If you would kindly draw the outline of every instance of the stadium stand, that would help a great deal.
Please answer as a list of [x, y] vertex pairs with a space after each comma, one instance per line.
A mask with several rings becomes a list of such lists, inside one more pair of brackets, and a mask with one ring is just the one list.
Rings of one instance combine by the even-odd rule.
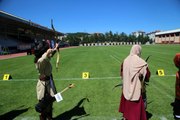
[[[12, 53], [25, 52], [27, 52], [27, 54], [31, 54], [33, 48], [32, 48], [35, 39], [37, 40], [48, 39], [52, 40], [55, 39], [55, 34], [53, 30], [49, 28], [45, 27], [31, 21], [32, 20], [27, 20], [13, 15], [6, 12], [0, 10], [0, 55]], [[60, 32], [56, 31], [57, 35], [59, 36], [63, 36], [64, 34]]]

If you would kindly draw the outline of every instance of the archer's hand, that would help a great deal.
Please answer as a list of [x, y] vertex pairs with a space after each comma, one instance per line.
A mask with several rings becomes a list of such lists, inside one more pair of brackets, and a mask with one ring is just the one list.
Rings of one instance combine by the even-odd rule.
[[57, 42], [55, 45], [55, 49], [54, 47], [55, 50], [59, 49], [59, 44]]

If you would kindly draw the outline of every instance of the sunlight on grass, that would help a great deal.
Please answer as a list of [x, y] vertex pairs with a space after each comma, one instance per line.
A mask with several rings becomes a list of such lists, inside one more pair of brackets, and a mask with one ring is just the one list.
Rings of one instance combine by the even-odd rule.
[[[118, 110], [120, 99], [121, 91], [120, 87], [113, 89], [114, 86], [121, 82], [119, 75], [120, 64], [129, 53], [131, 46], [104, 46], [96, 47], [83, 47], [68, 49], [60, 51], [61, 55], [60, 62], [60, 69], [57, 71], [53, 69], [54, 80], [58, 91], [60, 91], [71, 83], [75, 83], [75, 87], [62, 94], [64, 100], [59, 103], [54, 103], [53, 117], [58, 119], [67, 114], [72, 113], [71, 119], [92, 120], [121, 120], [121, 115]], [[2, 79], [5, 73], [10, 74], [13, 79], [9, 81], [3, 81], [1, 78], [0, 87], [0, 116], [1, 116], [13, 110], [22, 110], [22, 113], [14, 117], [18, 120], [25, 118], [30, 120], [38, 119], [38, 113], [35, 113], [34, 106], [37, 102], [36, 97], [36, 82], [38, 74], [33, 63], [33, 56], [24, 56], [0, 61], [0, 75]], [[163, 118], [170, 120], [173, 118], [172, 111], [170, 104], [174, 99], [174, 94], [175, 74], [177, 70], [173, 63], [173, 60], [175, 53], [179, 52], [179, 45], [148, 45], [146, 46], [142, 46], [142, 58], [146, 59], [148, 55], [152, 55], [148, 61], [152, 77], [147, 87], [148, 101], [148, 106], [147, 111], [152, 114], [151, 120], [160, 120]], [[165, 76], [161, 77], [156, 75], [156, 71], [161, 68], [165, 70]], [[82, 72], [89, 72], [91, 78], [83, 81], [82, 77]], [[52, 64], [55, 69], [55, 58], [52, 58]], [[72, 114], [74, 110], [79, 112], [76, 114]], [[84, 101], [79, 105], [79, 104], [82, 100]]]

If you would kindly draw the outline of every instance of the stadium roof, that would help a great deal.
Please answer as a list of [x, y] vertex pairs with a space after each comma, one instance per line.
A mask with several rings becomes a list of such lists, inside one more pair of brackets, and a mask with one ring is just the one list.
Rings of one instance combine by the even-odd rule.
[[[31, 21], [32, 20], [27, 20], [13, 15], [0, 10], [0, 26], [7, 25], [23, 29], [27, 29], [35, 32], [43, 33], [52, 34], [53, 36], [54, 32], [52, 29], [51, 29], [38, 24]], [[57, 34], [61, 36], [63, 35], [63, 33], [56, 31]]]

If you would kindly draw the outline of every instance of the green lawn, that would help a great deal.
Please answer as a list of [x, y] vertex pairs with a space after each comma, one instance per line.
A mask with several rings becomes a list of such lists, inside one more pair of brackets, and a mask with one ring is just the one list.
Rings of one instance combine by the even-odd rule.
[[[53, 117], [59, 119], [66, 117], [68, 113], [68, 119], [91, 120], [121, 120], [121, 113], [118, 112], [119, 102], [120, 102], [121, 88], [112, 88], [121, 81], [119, 74], [120, 65], [125, 57], [128, 55], [131, 47], [129, 44], [125, 46], [108, 46], [86, 47], [82, 47], [67, 49], [60, 51], [60, 66], [58, 71], [55, 70], [56, 55], [52, 60], [53, 68], [53, 73], [56, 86], [59, 91], [63, 89], [71, 83], [75, 83], [75, 87], [62, 94], [63, 98], [63, 101], [54, 104]], [[17, 120], [38, 120], [38, 113], [34, 111], [34, 106], [37, 102], [36, 97], [36, 84], [38, 75], [33, 62], [33, 56], [26, 56], [4, 60], [0, 60], [0, 77], [1, 75], [0, 84], [0, 118], [8, 114], [13, 118]], [[147, 86], [148, 104], [147, 111], [152, 114], [151, 120], [173, 120], [172, 109], [170, 104], [174, 99], [175, 74], [177, 69], [174, 65], [173, 60], [175, 53], [180, 52], [180, 45], [147, 45], [142, 47], [142, 58], [146, 59], [150, 54], [151, 56], [148, 61], [151, 74], [149, 86]], [[161, 77], [155, 74], [158, 69], [164, 69], [165, 76]], [[3, 81], [3, 75], [7, 73], [11, 75], [12, 79], [8, 81]], [[82, 72], [89, 72], [90, 78], [86, 80], [82, 78]], [[78, 108], [77, 104], [84, 98], [89, 98], [85, 100]]]

